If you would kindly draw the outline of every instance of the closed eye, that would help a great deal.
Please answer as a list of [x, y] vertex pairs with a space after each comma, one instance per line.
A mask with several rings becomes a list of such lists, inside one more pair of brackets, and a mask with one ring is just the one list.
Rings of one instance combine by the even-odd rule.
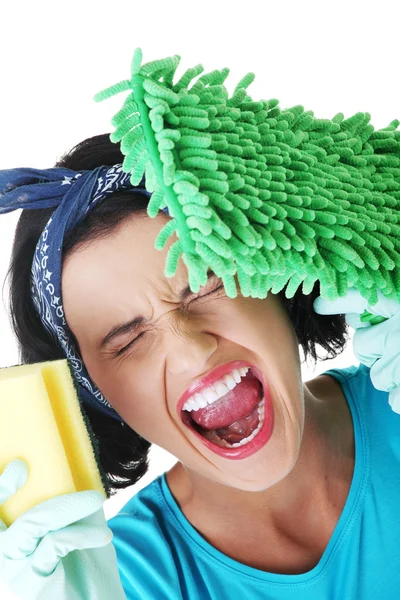
[[192, 300], [190, 301], [192, 302], [210, 295], [218, 291], [224, 287], [223, 284], [220, 284], [220, 285], [211, 291], [206, 293], [207, 294], [198, 295]]
[[117, 352], [116, 352], [114, 356], [117, 357], [125, 353], [139, 338], [143, 336], [146, 332], [141, 332], [137, 337], [133, 339], [130, 343], [121, 349]]
[[[131, 347], [136, 343], [138, 339], [142, 337], [146, 332], [147, 331], [143, 331], [135, 338], [128, 344], [117, 352], [116, 352], [114, 356], [117, 357], [122, 355]], [[220, 290], [225, 286], [221, 284], [211, 291], [204, 294], [195, 296], [190, 302], [190, 303], [201, 299], [207, 296], [211, 295]]]

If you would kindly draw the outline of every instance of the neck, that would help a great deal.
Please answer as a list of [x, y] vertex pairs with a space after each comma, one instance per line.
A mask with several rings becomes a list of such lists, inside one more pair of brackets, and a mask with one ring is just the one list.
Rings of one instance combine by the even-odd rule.
[[[338, 510], [338, 506], [344, 504], [350, 484], [354, 467], [353, 430], [351, 416], [346, 400], [339, 402], [337, 398], [321, 401], [312, 394], [304, 383], [305, 419], [303, 437], [297, 462], [289, 474], [283, 479], [268, 489], [258, 492], [249, 492], [230, 487], [208, 479], [178, 462], [167, 475], [168, 484], [182, 510], [191, 522], [200, 529], [225, 532], [228, 527], [231, 532], [250, 531], [253, 526], [255, 534], [259, 536], [261, 532], [275, 532], [280, 535], [302, 537], [310, 523], [314, 529], [328, 527]], [[299, 514], [301, 518], [303, 530], [299, 526]]]

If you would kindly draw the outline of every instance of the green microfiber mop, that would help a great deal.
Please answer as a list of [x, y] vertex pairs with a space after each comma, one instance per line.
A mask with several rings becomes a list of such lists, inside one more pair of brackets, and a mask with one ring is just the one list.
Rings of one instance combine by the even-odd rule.
[[[301, 283], [303, 294], [308, 295], [319, 279], [321, 297], [330, 301], [346, 295], [348, 288], [355, 287], [371, 306], [378, 302], [377, 291], [400, 302], [400, 182], [400, 141], [399, 120], [394, 120], [384, 129], [375, 131], [370, 122], [371, 114], [359, 112], [346, 120], [341, 112], [331, 119], [318, 119], [301, 105], [282, 110], [277, 99], [253, 101], [246, 90], [256, 77], [250, 72], [238, 83], [231, 98], [223, 84], [230, 72], [227, 68], [200, 75], [204, 71], [202, 64], [188, 69], [175, 84], [173, 79], [180, 60], [179, 55], [142, 64], [142, 52], [138, 47], [133, 54], [131, 77], [96, 94], [95, 101], [101, 101], [123, 91], [130, 91], [122, 108], [111, 120], [115, 130], [109, 138], [118, 143], [124, 156], [123, 171], [131, 173], [131, 183], [138, 186], [144, 175], [146, 188], [152, 195], [148, 208], [149, 217], [155, 217], [166, 205], [172, 218], [157, 236], [155, 247], [161, 250], [174, 231], [178, 239], [168, 251], [165, 273], [166, 277], [174, 276], [180, 255], [188, 268], [190, 288], [195, 293], [206, 283], [208, 267], [221, 278], [228, 296], [234, 298], [237, 294], [235, 276], [243, 296], [265, 298], [269, 291], [277, 295], [287, 283], [286, 298], [293, 297]], [[363, 317], [376, 323], [386, 319], [365, 313]]]

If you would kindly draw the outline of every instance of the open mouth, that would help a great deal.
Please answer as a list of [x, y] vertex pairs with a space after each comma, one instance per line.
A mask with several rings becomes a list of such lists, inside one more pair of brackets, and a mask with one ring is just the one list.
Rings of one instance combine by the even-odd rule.
[[248, 444], [258, 435], [264, 422], [264, 414], [265, 402], [263, 385], [251, 367], [248, 372], [236, 386], [225, 395], [203, 409], [207, 414], [211, 415], [210, 422], [220, 422], [217, 427], [203, 426], [194, 420], [191, 414], [195, 413], [196, 420], [201, 420], [198, 415], [200, 411], [191, 411], [182, 410], [182, 421], [189, 427], [196, 431], [199, 435], [222, 448], [234, 448]]

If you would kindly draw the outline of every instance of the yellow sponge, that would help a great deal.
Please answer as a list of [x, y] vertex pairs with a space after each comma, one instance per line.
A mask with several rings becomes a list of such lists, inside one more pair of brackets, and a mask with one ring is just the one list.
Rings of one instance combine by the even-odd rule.
[[23, 513], [38, 504], [54, 496], [86, 490], [98, 490], [106, 499], [110, 493], [106, 478], [98, 462], [98, 444], [86, 415], [79, 400], [78, 386], [67, 358], [62, 360], [10, 367], [0, 369], [0, 475], [9, 462], [17, 458], [25, 459], [29, 468], [29, 477], [25, 485], [0, 507], [0, 517], [8, 527]]

